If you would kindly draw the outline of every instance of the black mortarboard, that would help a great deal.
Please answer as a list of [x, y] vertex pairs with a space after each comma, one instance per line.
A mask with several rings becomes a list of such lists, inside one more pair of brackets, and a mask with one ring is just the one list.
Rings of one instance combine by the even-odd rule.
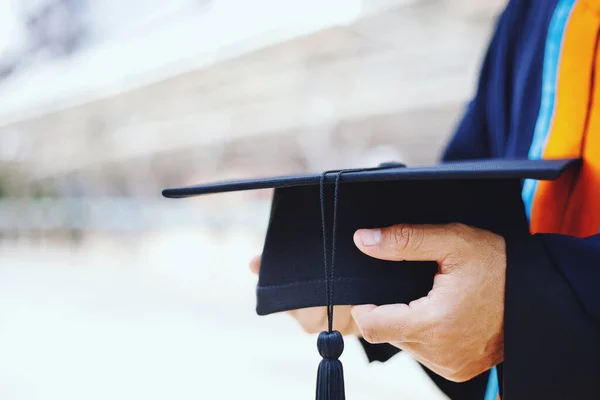
[[332, 331], [331, 318], [333, 305], [383, 304], [406, 303], [427, 295], [432, 286], [437, 267], [435, 262], [403, 262], [401, 267], [396, 263], [371, 258], [358, 251], [353, 242], [354, 231], [361, 228], [379, 228], [401, 223], [428, 224], [461, 223], [489, 230], [503, 236], [512, 238], [530, 234], [521, 195], [522, 179], [554, 180], [579, 160], [488, 160], [443, 164], [425, 167], [408, 167], [395, 163], [383, 164], [376, 168], [214, 183], [205, 185], [163, 190], [164, 197], [177, 198], [233, 191], [274, 188], [270, 219], [263, 250], [257, 289], [257, 314], [262, 315], [295, 309], [318, 306], [328, 306], [330, 330], [321, 334], [318, 341], [319, 350], [324, 359], [319, 367], [317, 399], [344, 399], [341, 363], [337, 360], [343, 348], [342, 336]]

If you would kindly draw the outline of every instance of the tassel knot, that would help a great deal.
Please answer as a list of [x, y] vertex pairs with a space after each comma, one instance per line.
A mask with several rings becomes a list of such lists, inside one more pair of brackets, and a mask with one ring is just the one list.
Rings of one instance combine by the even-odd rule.
[[325, 331], [320, 333], [318, 337], [317, 344], [318, 350], [323, 359], [328, 360], [337, 360], [341, 355], [344, 349], [344, 343], [343, 338], [340, 332], [336, 331], [329, 332]]

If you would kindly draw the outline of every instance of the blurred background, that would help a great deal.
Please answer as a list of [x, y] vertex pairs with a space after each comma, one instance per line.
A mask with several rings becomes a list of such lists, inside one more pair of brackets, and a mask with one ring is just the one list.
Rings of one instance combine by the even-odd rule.
[[[0, 0], [0, 399], [60, 399], [312, 399], [319, 358], [314, 337], [305, 334], [285, 314], [259, 318], [255, 315], [254, 278], [246, 268], [249, 258], [260, 252], [269, 214], [270, 192], [249, 192], [183, 200], [161, 199], [161, 189], [223, 179], [366, 166], [394, 160], [410, 164], [434, 163], [473, 91], [481, 58], [503, 0]], [[402, 354], [386, 365], [368, 365], [356, 341], [348, 340], [343, 358], [349, 399], [443, 399], [412, 359]]]

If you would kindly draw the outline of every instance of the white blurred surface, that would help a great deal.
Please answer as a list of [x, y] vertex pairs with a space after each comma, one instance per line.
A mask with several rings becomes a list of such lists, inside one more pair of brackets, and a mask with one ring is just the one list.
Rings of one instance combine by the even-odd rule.
[[[259, 318], [254, 312], [254, 278], [247, 269], [247, 261], [260, 247], [256, 235], [241, 231], [211, 237], [198, 231], [166, 233], [118, 243], [111, 239], [93, 239], [77, 252], [55, 246], [46, 249], [25, 244], [1, 247], [0, 256], [0, 396], [3, 400], [148, 399], [312, 399], [319, 358], [314, 337], [304, 334], [285, 314]], [[402, 355], [387, 364], [368, 364], [357, 341], [347, 338], [343, 360], [348, 399], [443, 399], [414, 361]]]

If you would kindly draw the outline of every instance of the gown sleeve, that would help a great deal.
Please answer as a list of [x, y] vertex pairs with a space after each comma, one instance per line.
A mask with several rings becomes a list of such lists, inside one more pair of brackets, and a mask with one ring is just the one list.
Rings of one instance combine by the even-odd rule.
[[534, 235], [527, 241], [507, 242], [507, 274], [505, 308], [505, 359], [503, 369], [504, 398], [511, 400], [539, 398], [544, 399], [585, 399], [600, 398], [600, 235], [584, 238], [555, 235]]

